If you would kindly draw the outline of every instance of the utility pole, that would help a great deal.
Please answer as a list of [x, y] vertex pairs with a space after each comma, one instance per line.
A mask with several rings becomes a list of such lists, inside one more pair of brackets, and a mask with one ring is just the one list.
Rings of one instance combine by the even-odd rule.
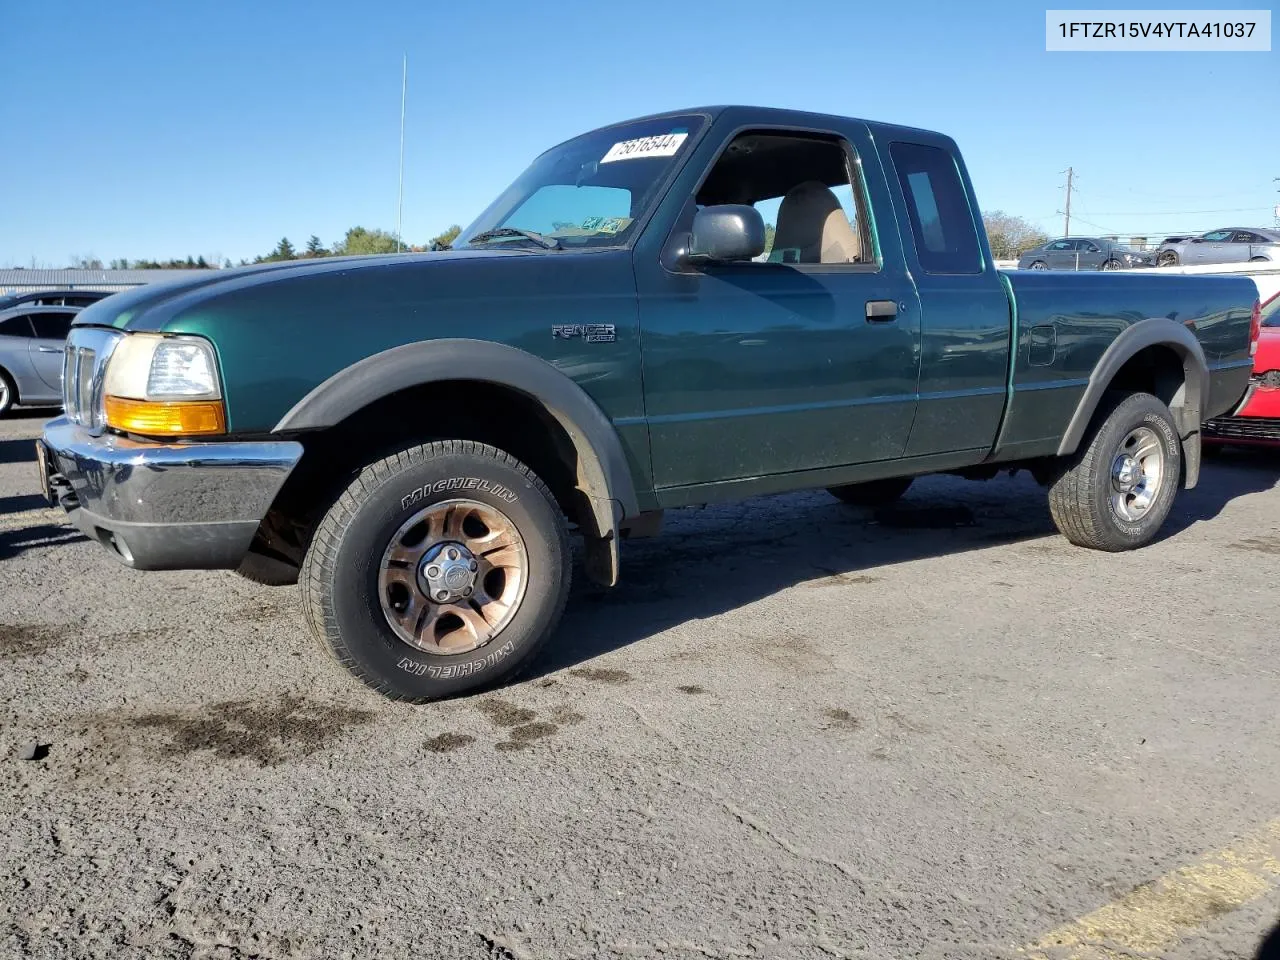
[[397, 252], [401, 251], [403, 195], [404, 151], [404, 133], [405, 103], [407, 88], [407, 53], [403, 58], [402, 81], [402, 98], [400, 122], [399, 188], [396, 238], [397, 242]]
[[[1274, 210], [1274, 220], [1276, 229], [1280, 231], [1280, 203], [1277, 203]], [[1280, 177], [1273, 178], [1273, 182], [1280, 184]], [[1280, 186], [1278, 186], [1276, 191], [1280, 192]]]
[[1071, 199], [1073, 184], [1073, 168], [1069, 167], [1067, 171], [1065, 214], [1064, 231], [1064, 237], [1068, 237], [1070, 224]]

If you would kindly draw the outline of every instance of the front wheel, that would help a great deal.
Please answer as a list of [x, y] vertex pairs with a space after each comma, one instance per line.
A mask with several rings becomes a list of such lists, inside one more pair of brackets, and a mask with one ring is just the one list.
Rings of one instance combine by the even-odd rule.
[[1034, 270], [1043, 270], [1047, 269], [1047, 265], [1044, 261], [1036, 260], [1029, 265], [1029, 269]]
[[1270, 262], [1269, 258], [1261, 256], [1251, 257], [1249, 261], [1255, 263], [1264, 262], [1262, 263]]
[[1177, 254], [1171, 251], [1167, 251], [1158, 255], [1157, 262], [1157, 266], [1164, 267], [1172, 267], [1179, 265], [1179, 259]]
[[367, 466], [336, 501], [318, 526], [299, 578], [304, 609], [314, 633], [340, 663], [362, 681], [389, 698], [423, 702], [470, 691], [506, 680], [527, 664], [555, 629], [569, 592], [571, 553], [565, 519], [548, 487], [529, 468], [495, 447], [456, 439], [415, 446]]
[[1109, 259], [1103, 263], [1101, 269], [1105, 271], [1111, 271], [1123, 269], [1123, 264], [1119, 261], [1115, 259]]
[[4, 416], [11, 411], [17, 399], [17, 392], [12, 380], [4, 370], [0, 370], [0, 417]]
[[1058, 530], [1074, 544], [1100, 550], [1121, 551], [1139, 548], [1154, 539], [1170, 511], [1181, 479], [1181, 446], [1173, 417], [1165, 404], [1151, 394], [1139, 393], [1112, 399], [1079, 449], [1048, 487], [1050, 511]]
[[890, 478], [826, 488], [830, 494], [845, 503], [860, 506], [883, 506], [900, 499], [911, 485], [914, 478]]

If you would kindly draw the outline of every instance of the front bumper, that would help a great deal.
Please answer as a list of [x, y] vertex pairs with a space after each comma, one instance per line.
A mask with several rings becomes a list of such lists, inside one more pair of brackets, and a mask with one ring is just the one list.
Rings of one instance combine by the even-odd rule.
[[293, 441], [189, 443], [140, 442], [109, 434], [95, 436], [63, 417], [48, 423], [41, 440], [47, 457], [41, 468], [47, 475], [46, 492], [66, 509], [77, 527], [128, 565], [138, 569], [229, 569], [238, 567], [273, 500], [301, 456], [302, 444]]

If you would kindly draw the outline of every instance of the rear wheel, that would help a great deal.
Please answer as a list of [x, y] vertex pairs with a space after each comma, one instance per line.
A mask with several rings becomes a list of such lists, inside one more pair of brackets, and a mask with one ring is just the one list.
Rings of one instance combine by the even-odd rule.
[[1252, 257], [1249, 262], [1270, 262], [1268, 257], [1256, 256], [1258, 257]]
[[303, 563], [300, 580], [304, 610], [314, 633], [341, 664], [366, 684], [390, 698], [422, 702], [467, 692], [508, 679], [526, 665], [555, 629], [569, 593], [571, 554], [565, 520], [548, 487], [527, 467], [494, 447], [468, 441], [440, 441], [411, 448], [368, 465], [341, 495], [318, 526]]
[[1124, 551], [1142, 546], [1154, 539], [1172, 507], [1181, 476], [1181, 446], [1171, 412], [1158, 398], [1144, 392], [1111, 399], [1077, 452], [1049, 486], [1049, 503], [1053, 520], [1062, 534], [1075, 544], [1105, 551]]
[[0, 369], [0, 418], [10, 412], [17, 400], [17, 394], [16, 387], [6, 371]]
[[882, 506], [893, 502], [901, 498], [913, 482], [913, 477], [891, 478], [826, 488], [830, 494], [845, 503], [861, 506]]

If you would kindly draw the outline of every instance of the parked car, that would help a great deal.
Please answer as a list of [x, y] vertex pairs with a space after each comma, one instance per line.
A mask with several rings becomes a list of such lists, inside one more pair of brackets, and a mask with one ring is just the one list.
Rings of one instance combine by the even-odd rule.
[[[1198, 483], [1201, 421], [1234, 409], [1248, 387], [1259, 288], [1248, 277], [1057, 274], [996, 270], [964, 162], [952, 138], [918, 129], [786, 110], [721, 106], [646, 117], [584, 133], [543, 153], [445, 251], [276, 263], [118, 294], [80, 313], [67, 343], [66, 415], [46, 425], [38, 455], [45, 490], [94, 541], [135, 569], [231, 568], [262, 583], [298, 582], [311, 631], [357, 678], [387, 696], [421, 702], [493, 685], [523, 668], [555, 630], [570, 591], [571, 530], [582, 537], [586, 576], [609, 587], [620, 578], [622, 538], [657, 534], [663, 509], [820, 486], [850, 505], [884, 504], [902, 495], [918, 475], [949, 470], [977, 480], [1024, 468], [1043, 484], [1056, 526], [1074, 544], [1113, 552], [1144, 546], [1159, 533], [1180, 487]], [[773, 257], [753, 263], [766, 247], [763, 209], [777, 215]], [[1162, 586], [1140, 602], [1166, 603]]]
[[80, 307], [35, 305], [29, 300], [16, 306], [0, 307], [0, 416], [5, 416], [16, 404], [35, 405], [60, 405], [62, 398], [61, 379], [65, 341], [73, 319]]
[[1116, 270], [1153, 266], [1154, 257], [1113, 240], [1101, 238], [1075, 237], [1052, 240], [1021, 255], [1018, 262], [1018, 269], [1046, 270]]
[[1263, 228], [1224, 228], [1171, 243], [1166, 240], [1156, 251], [1156, 265], [1163, 266], [1274, 261], [1280, 261], [1280, 231]]
[[40, 306], [66, 306], [82, 308], [97, 302], [111, 295], [112, 291], [98, 291], [67, 289], [50, 289], [37, 291], [0, 295], [0, 312], [19, 305]]
[[1280, 292], [1261, 305], [1259, 334], [1248, 398], [1235, 416], [1212, 418], [1203, 426], [1203, 436], [1206, 443], [1222, 446], [1228, 445], [1280, 447]]

